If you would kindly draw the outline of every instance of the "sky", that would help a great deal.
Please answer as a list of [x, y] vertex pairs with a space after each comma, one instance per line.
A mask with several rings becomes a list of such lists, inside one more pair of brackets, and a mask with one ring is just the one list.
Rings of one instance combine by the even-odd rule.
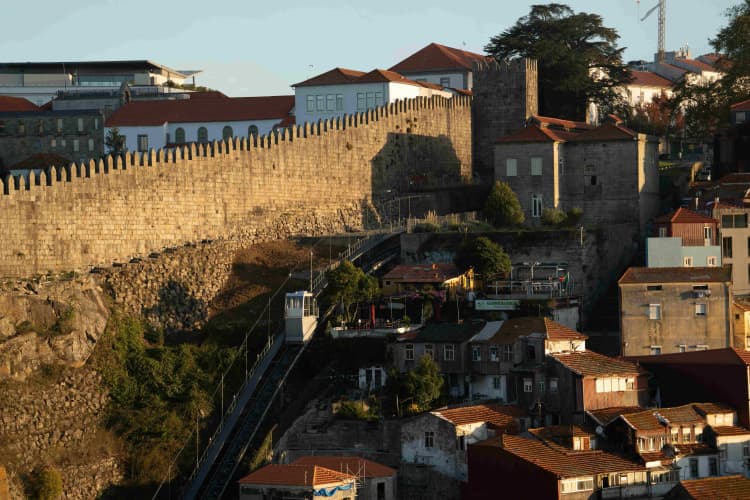
[[[230, 96], [284, 95], [293, 93], [291, 85], [339, 66], [366, 71], [376, 68], [385, 69], [432, 42], [480, 53], [491, 37], [511, 27], [537, 3], [518, 0], [476, 0], [472, 2], [433, 0], [417, 4], [393, 0], [362, 2], [354, 0], [291, 0], [277, 1], [236, 0], [163, 2], [156, 0], [100, 0], [96, 2], [80, 0], [52, 1], [16, 2], [12, 9], [4, 9], [0, 43], [0, 62], [148, 59], [177, 70], [200, 69], [195, 82], [221, 91]], [[618, 47], [625, 47], [624, 60], [652, 59], [657, 45], [658, 16], [656, 11], [644, 21], [639, 20], [659, 0], [558, 0], [576, 11], [602, 15], [604, 26], [615, 28], [620, 36]], [[694, 56], [712, 51], [709, 41], [727, 23], [726, 10], [741, 0], [669, 0], [666, 5], [666, 50], [676, 50], [687, 44]]]

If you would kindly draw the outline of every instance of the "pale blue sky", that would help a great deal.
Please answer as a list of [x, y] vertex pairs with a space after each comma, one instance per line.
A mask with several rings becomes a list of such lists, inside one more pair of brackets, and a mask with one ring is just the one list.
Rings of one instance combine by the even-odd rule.
[[[234, 96], [292, 94], [291, 84], [338, 66], [362, 70], [388, 67], [432, 41], [481, 53], [489, 38], [512, 26], [535, 2], [508, 0], [433, 0], [417, 4], [391, 0], [364, 2], [333, 0], [240, 1], [236, 0], [163, 2], [158, 0], [98, 1], [83, 0], [49, 1], [18, 2], [4, 10], [0, 35], [0, 61], [27, 61], [147, 59], [178, 69], [204, 69], [196, 81]], [[638, 21], [658, 0], [591, 0], [562, 0], [575, 11], [602, 15], [605, 25], [619, 31], [619, 47], [626, 47], [625, 60], [652, 58], [657, 46], [657, 12], [644, 22]], [[712, 51], [708, 42], [727, 21], [724, 12], [740, 0], [667, 0], [666, 50], [675, 50], [687, 42], [694, 56]]]

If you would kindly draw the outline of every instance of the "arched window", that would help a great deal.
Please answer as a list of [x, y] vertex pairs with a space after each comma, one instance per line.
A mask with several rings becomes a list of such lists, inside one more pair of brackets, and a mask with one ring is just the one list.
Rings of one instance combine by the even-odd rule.
[[197, 142], [203, 144], [208, 143], [208, 132], [206, 127], [200, 127], [197, 132]]
[[259, 133], [258, 127], [254, 125], [250, 125], [248, 129], [248, 137], [258, 136], [258, 131]]
[[185, 142], [185, 132], [184, 128], [180, 127], [178, 127], [175, 131], [175, 143], [178, 144], [184, 144]]
[[222, 137], [224, 141], [233, 137], [233, 130], [231, 126], [224, 126], [222, 132]]

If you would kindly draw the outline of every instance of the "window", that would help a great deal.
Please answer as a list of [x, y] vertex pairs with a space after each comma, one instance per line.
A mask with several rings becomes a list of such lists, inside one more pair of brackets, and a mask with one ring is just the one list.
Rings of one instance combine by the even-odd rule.
[[689, 461], [690, 478], [699, 478], [698, 459], [694, 458], [690, 458]]
[[208, 142], [208, 132], [206, 127], [202, 126], [198, 128], [197, 135], [197, 142], [203, 144], [209, 143]]
[[711, 243], [712, 237], [712, 228], [709, 226], [704, 226], [703, 230], [704, 234], [704, 243], [708, 245], [712, 244]]
[[88, 139], [88, 150], [89, 152], [93, 152], [94, 150], [94, 139]]
[[315, 110], [315, 96], [310, 95], [306, 97], [306, 111], [309, 112], [314, 112]]
[[546, 387], [545, 382], [544, 380], [540, 380], [539, 382], [538, 380], [538, 390], [540, 394], [541, 394], [545, 393]]
[[653, 355], [660, 355], [661, 353], [661, 346], [650, 346], [650, 354]]
[[455, 348], [453, 344], [448, 344], [444, 346], [444, 360], [447, 361], [453, 361], [455, 356]]
[[255, 125], [250, 125], [248, 128], [248, 137], [257, 137], [259, 134], [259, 130], [257, 126]]
[[497, 390], [501, 388], [501, 377], [499, 376], [494, 376], [492, 379], [493, 388]]
[[472, 346], [472, 361], [481, 361], [481, 347], [479, 346]]
[[343, 95], [341, 94], [337, 94], [336, 97], [336, 110], [339, 111], [343, 111], [344, 107], [343, 100], [344, 102]]
[[523, 389], [525, 393], [531, 393], [533, 390], [533, 382], [531, 378], [524, 378], [523, 381]]
[[682, 432], [683, 436], [682, 439], [683, 439], [682, 443], [690, 443], [691, 441], [691, 432], [690, 428], [683, 428]]
[[63, 132], [63, 120], [62, 118], [58, 118], [57, 120], [56, 127], [57, 133], [60, 134]]
[[365, 110], [366, 108], [366, 94], [364, 93], [357, 93], [357, 110]]
[[385, 491], [386, 483], [384, 482], [378, 482], [376, 486], [377, 488], [377, 494], [376, 499], [379, 500], [385, 500], [386, 496]]
[[405, 360], [409, 361], [413, 361], [414, 359], [414, 345], [412, 344], [406, 344], [405, 347]]
[[682, 353], [685, 352], [686, 352], [687, 346], [685, 344], [682, 344], [678, 345], [678, 352]]
[[425, 431], [424, 434], [424, 447], [427, 448], [433, 448], [434, 446], [434, 432], [432, 431]]
[[708, 458], [709, 466], [709, 475], [712, 476], [718, 476], [718, 462], [716, 457], [710, 457]]
[[593, 479], [578, 479], [574, 478], [572, 479], [565, 479], [560, 481], [561, 493], [575, 493], [573, 492], [592, 490], [594, 489], [594, 484]]
[[660, 291], [663, 289], [662, 285], [647, 285], [647, 291]]
[[704, 344], [697, 344], [695, 348], [698, 351], [703, 351], [708, 350], [708, 345]]
[[740, 124], [745, 122], [745, 112], [736, 112], [736, 124]]
[[503, 345], [502, 348], [503, 349], [502, 354], [502, 360], [505, 361], [513, 361], [513, 347], [512, 343], [507, 345]]
[[513, 158], [510, 158], [506, 159], [506, 176], [510, 177], [513, 176], [517, 176], [517, 159]]
[[77, 131], [79, 132], [83, 132], [84, 126], [84, 122], [82, 118], [78, 118], [77, 121]]
[[21, 135], [25, 135], [26, 133], [26, 129], [25, 124], [23, 121], [19, 121], [18, 126], [18, 134]]
[[227, 125], [223, 127], [222, 132], [222, 136], [223, 140], [227, 140], [233, 137], [233, 131], [232, 127]]
[[555, 393], [558, 391], [558, 379], [556, 378], [551, 378], [549, 382], [549, 388], [550, 392]]
[[324, 95], [319, 95], [321, 96], [316, 96], [316, 110], [319, 111], [325, 111], [326, 99]]
[[450, 87], [450, 78], [448, 77], [441, 77], [440, 80], [440, 85], [443, 87]]
[[424, 354], [434, 359], [434, 348], [433, 344], [425, 344], [424, 349]]
[[590, 185], [595, 186], [597, 185], [597, 176], [595, 175], [591, 175], [590, 178]]
[[531, 361], [535, 361], [536, 359], [535, 350], [535, 346], [533, 345], [527, 345], [527, 360]]
[[374, 92], [367, 92], [367, 109], [372, 109], [375, 105], [375, 99]]
[[748, 228], [748, 223], [747, 214], [732, 214], [721, 216], [721, 224], [723, 228]]
[[499, 351], [497, 347], [491, 347], [490, 350], [490, 361], [496, 362], [499, 361]]
[[683, 257], [683, 267], [693, 267], [693, 260], [692, 256], [687, 256]]
[[540, 157], [533, 157], [530, 159], [531, 163], [531, 175], [534, 176], [541, 176], [542, 174], [542, 158]]
[[334, 94], [330, 94], [326, 96], [327, 104], [326, 110], [329, 111], [333, 111], [335, 110], [336, 102], [336, 97]]
[[465, 435], [460, 435], [462, 436], [457, 436], [456, 442], [456, 446], [458, 450], [465, 450], [466, 448], [466, 439]]
[[[74, 139], [73, 142], [73, 150], [74, 152], [78, 152], [80, 149], [80, 142], [78, 139]], [[139, 137], [141, 137], [140, 135]], [[147, 137], [146, 135], [145, 137]]]
[[381, 92], [375, 92], [375, 106], [383, 106], [384, 104], [384, 94]]
[[50, 140], [50, 147], [52, 148], [56, 148], [57, 144], [56, 138], [55, 140], [54, 138]]
[[185, 132], [184, 128], [180, 127], [178, 127], [175, 131], [175, 143], [178, 144], [184, 144], [185, 142]]
[[667, 237], [667, 228], [665, 227], [659, 227], [659, 237]]
[[750, 458], [750, 444], [746, 442], [747, 443], [743, 443], [742, 448], [742, 454], [743, 458], [747, 459]]
[[649, 319], [656, 320], [660, 320], [661, 318], [661, 304], [649, 304]]
[[723, 257], [730, 258], [732, 258], [732, 237], [723, 237], [722, 240], [722, 253]]
[[707, 259], [707, 267], [717, 267], [717, 257], [715, 256], [708, 256]]
[[707, 308], [707, 304], [703, 303], [696, 303], [695, 306], [695, 315], [705, 317], [706, 315]]
[[[139, 134], [138, 136], [137, 134], [137, 151], [142, 152], [148, 151], [149, 143], [148, 139], [148, 135], [143, 134]], [[76, 140], [75, 142], [74, 140], [74, 146], [75, 144]]]
[[43, 120], [39, 120], [38, 123], [37, 127], [37, 131], [39, 135], [43, 135], [45, 131], [44, 122]]
[[723, 444], [719, 446], [720, 458], [722, 458], [724, 460], [728, 459], [727, 458], [728, 446], [727, 444]]
[[93, 125], [94, 130], [97, 130], [99, 127], [99, 120], [98, 118], [94, 118], [94, 127]]
[[541, 217], [542, 211], [542, 194], [533, 194], [532, 197], [532, 217], [537, 218]]

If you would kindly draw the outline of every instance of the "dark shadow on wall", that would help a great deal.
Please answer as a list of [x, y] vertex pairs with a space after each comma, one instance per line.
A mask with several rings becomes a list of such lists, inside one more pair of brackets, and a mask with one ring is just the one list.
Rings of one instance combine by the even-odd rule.
[[[449, 137], [445, 136], [434, 137], [414, 134], [411, 127], [401, 133], [389, 133], [384, 146], [371, 160], [372, 170], [372, 192], [375, 197], [381, 197], [385, 194], [406, 193], [421, 188], [458, 185], [462, 183], [461, 172], [461, 162]], [[417, 123], [411, 123], [412, 127], [416, 127]]]
[[179, 332], [194, 329], [195, 323], [201, 323], [208, 318], [208, 305], [203, 301], [194, 297], [183, 284], [175, 280], [170, 280], [158, 291], [158, 300], [155, 306], [142, 309], [142, 315], [153, 323], [163, 325], [165, 334], [169, 335]]

